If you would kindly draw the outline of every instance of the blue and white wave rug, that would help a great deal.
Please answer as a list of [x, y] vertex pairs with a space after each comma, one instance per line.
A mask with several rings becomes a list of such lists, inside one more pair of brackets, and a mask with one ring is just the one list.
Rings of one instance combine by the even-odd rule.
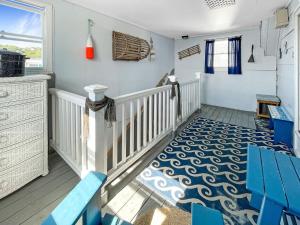
[[197, 203], [212, 208], [220, 210], [223, 214], [224, 218], [226, 224], [255, 224], [259, 213], [249, 205], [250, 195], [246, 189], [246, 179], [247, 145], [250, 143], [272, 150], [290, 154], [288, 148], [284, 145], [275, 145], [273, 142], [273, 136], [272, 132], [264, 132], [210, 120], [199, 117], [196, 117], [183, 131], [174, 138], [171, 142], [150, 164], [136, 179], [152, 190], [170, 203], [186, 211], [190, 211], [192, 202]]

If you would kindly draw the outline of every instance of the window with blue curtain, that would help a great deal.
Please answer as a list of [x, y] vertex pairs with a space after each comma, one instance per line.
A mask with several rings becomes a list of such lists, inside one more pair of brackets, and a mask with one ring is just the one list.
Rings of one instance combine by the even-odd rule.
[[216, 41], [212, 40], [208, 40], [207, 42], [206, 40], [205, 57], [205, 73], [210, 74], [214, 74], [214, 42]]
[[241, 74], [242, 74], [241, 61], [241, 37], [235, 37], [233, 38], [229, 38], [228, 41], [228, 74], [236, 75]]

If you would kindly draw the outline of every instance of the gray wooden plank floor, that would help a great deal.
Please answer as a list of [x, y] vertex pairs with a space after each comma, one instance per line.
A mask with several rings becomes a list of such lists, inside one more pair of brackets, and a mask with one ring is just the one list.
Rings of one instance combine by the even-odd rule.
[[201, 114], [200, 112], [201, 117], [222, 122], [240, 126], [249, 128], [254, 129], [256, 128], [254, 119], [255, 117], [255, 113], [253, 112], [244, 111], [214, 106], [207, 105], [203, 105], [202, 107]]
[[[53, 153], [49, 157], [49, 173], [47, 176], [38, 178], [14, 193], [0, 200], [0, 225], [35, 225], [40, 224], [43, 219], [50, 213], [74, 186], [81, 180], [62, 159], [57, 154]], [[109, 201], [102, 211], [117, 215], [124, 220], [130, 222], [134, 222], [137, 217], [147, 211], [147, 210], [169, 205], [166, 201], [136, 181], [135, 177], [156, 155], [160, 151], [163, 149], [170, 139], [167, 139], [158, 145], [156, 150], [149, 155], [145, 156], [146, 160], [139, 166], [139, 169], [134, 168], [134, 173], [126, 178], [116, 187], [110, 189], [110, 194]], [[200, 115], [205, 118], [255, 129], [255, 125], [254, 121], [255, 113], [236, 110], [219, 107], [204, 105], [201, 110]]]

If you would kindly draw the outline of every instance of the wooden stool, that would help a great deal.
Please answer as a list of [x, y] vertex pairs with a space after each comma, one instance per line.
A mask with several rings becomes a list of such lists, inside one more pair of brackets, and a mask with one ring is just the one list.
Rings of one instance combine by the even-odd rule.
[[256, 95], [257, 101], [257, 117], [260, 118], [269, 118], [268, 109], [268, 105], [279, 106], [281, 101], [280, 100], [278, 97], [270, 95], [264, 95], [258, 94]]

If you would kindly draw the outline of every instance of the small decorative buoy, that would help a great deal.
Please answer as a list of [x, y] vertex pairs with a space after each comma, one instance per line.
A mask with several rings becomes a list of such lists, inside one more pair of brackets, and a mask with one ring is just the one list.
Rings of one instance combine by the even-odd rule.
[[93, 20], [89, 19], [88, 20], [88, 37], [86, 45], [86, 58], [90, 60], [94, 59], [94, 52], [93, 39], [91, 33], [91, 29], [94, 25], [94, 24]]
[[89, 59], [93, 59], [94, 57], [94, 51], [93, 42], [91, 34], [89, 34], [86, 45], [86, 58]]

